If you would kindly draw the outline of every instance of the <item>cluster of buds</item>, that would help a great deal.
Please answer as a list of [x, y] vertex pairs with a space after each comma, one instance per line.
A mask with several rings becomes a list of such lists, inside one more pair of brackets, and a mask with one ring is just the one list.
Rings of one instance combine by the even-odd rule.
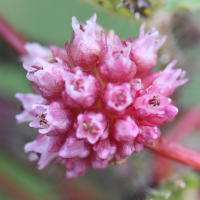
[[39, 169], [42, 169], [52, 161], [64, 164], [67, 170], [66, 177], [70, 179], [85, 174], [91, 167], [101, 170], [113, 163], [120, 163], [134, 153], [142, 150], [144, 145], [151, 145], [161, 135], [158, 127], [173, 120], [178, 111], [169, 97], [177, 87], [185, 83], [188, 79], [184, 79], [185, 72], [180, 69], [172, 69], [177, 61], [173, 61], [162, 71], [153, 73], [152, 70], [155, 66], [158, 57], [156, 53], [165, 41], [166, 35], [158, 41], [158, 32], [153, 27], [145, 35], [145, 24], [141, 25], [139, 37], [122, 41], [112, 32], [105, 33], [101, 27], [96, 24], [96, 13], [84, 25], [79, 23], [75, 17], [72, 18], [73, 36], [70, 45], [66, 42], [65, 49], [55, 46], [43, 47], [38, 44], [26, 44], [25, 47], [29, 55], [21, 57], [24, 67], [27, 71], [27, 77], [35, 88], [34, 94], [16, 94], [16, 97], [23, 103], [23, 112], [15, 117], [19, 123], [30, 121], [30, 127], [38, 128], [38, 137], [32, 142], [25, 145], [25, 152], [30, 152], [30, 160], [38, 160]]

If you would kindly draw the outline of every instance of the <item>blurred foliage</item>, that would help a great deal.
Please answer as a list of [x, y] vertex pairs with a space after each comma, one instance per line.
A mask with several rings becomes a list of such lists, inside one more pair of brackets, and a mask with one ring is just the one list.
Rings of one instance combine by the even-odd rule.
[[161, 184], [157, 189], [149, 189], [148, 192], [150, 193], [147, 198], [146, 200], [190, 200], [188, 199], [195, 200], [199, 200], [200, 176], [196, 173], [188, 173], [179, 178], [175, 180], [166, 182]]
[[[126, 18], [133, 19], [133, 14], [138, 13], [142, 16], [144, 17], [148, 17], [158, 9], [163, 6], [164, 6], [164, 2], [163, 4], [162, 0], [123, 0], [125, 1], [117, 0], [84, 0], [92, 4], [108, 11], [118, 16], [121, 16]], [[133, 8], [134, 10], [134, 11], [132, 10]]]
[[[118, 16], [131, 19], [134, 20], [133, 16], [136, 12], [141, 14], [139, 15], [147, 18], [153, 15], [159, 10], [166, 10], [169, 12], [173, 12], [180, 10], [195, 10], [200, 8], [200, 4], [199, 0], [148, 0], [85, 0], [86, 2], [91, 3], [91, 4], [107, 11]], [[131, 8], [134, 8], [134, 13], [133, 11]], [[137, 19], [137, 14], [136, 17]]]
[[[18, 195], [21, 193], [22, 198], [26, 198], [32, 200], [32, 199], [43, 200], [51, 200], [60, 199], [59, 194], [54, 185], [54, 184], [48, 182], [41, 178], [37, 175], [21, 164], [20, 164], [14, 159], [10, 159], [10, 157], [4, 152], [0, 151], [0, 186], [1, 190], [6, 191], [8, 188], [10, 191], [10, 193], [17, 193], [14, 195]], [[1, 197], [1, 192], [0, 195], [0, 199], [2, 200], [6, 199], [5, 197]], [[9, 195], [12, 197], [14, 194]], [[8, 182], [7, 184], [5, 183]]]

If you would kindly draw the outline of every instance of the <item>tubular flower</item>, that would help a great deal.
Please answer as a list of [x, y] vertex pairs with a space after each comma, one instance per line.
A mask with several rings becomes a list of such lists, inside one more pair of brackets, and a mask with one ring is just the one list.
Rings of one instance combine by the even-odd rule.
[[158, 57], [156, 53], [166, 40], [167, 38], [168, 37], [164, 36], [158, 41], [159, 32], [154, 28], [151, 28], [145, 35], [145, 23], [143, 23], [140, 28], [140, 32], [138, 38], [134, 39], [132, 43], [131, 56], [131, 58], [135, 63], [137, 67], [137, 76], [139, 77], [143, 77], [147, 75], [155, 67], [156, 63]]
[[172, 69], [176, 62], [175, 60], [167, 66], [165, 70], [153, 73], [151, 72], [155, 65], [158, 57], [156, 53], [164, 42], [166, 38], [165, 36], [157, 43], [158, 32], [153, 28], [144, 35], [145, 24], [141, 26], [139, 37], [125, 41], [121, 41], [117, 35], [112, 31], [104, 33], [103, 28], [96, 24], [96, 13], [84, 25], [80, 24], [75, 17], [72, 18], [73, 36], [71, 43], [66, 43], [64, 49], [51, 45], [50, 48], [40, 46], [39, 44], [28, 44], [24, 47], [28, 50], [29, 55], [20, 59], [24, 61], [24, 68], [28, 71], [27, 77], [37, 89], [40, 94], [23, 94], [19, 93], [15, 95], [23, 104], [22, 113], [16, 116], [18, 123], [29, 121], [31, 127], [39, 129], [37, 139], [25, 145], [25, 151], [30, 153], [30, 160], [38, 160], [39, 169], [42, 169], [52, 161], [59, 163], [64, 164], [67, 171], [66, 176], [69, 179], [84, 175], [91, 167], [101, 170], [113, 163], [120, 162], [133, 154], [142, 150], [144, 145], [151, 145], [161, 135], [158, 127], [172, 121], [178, 113], [178, 109], [173, 104], [169, 96], [175, 91], [177, 87], [185, 83], [188, 79], [184, 79], [185, 72], [180, 69]]

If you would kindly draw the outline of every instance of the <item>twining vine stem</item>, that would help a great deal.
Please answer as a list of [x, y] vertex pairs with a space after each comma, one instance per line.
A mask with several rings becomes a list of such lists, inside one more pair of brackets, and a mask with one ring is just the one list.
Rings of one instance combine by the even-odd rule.
[[26, 42], [27, 41], [23, 39], [23, 37], [18, 34], [0, 15], [0, 36], [14, 51], [19, 55], [23, 55], [27, 54], [26, 50], [24, 49], [24, 45]]
[[170, 159], [174, 160], [178, 162], [194, 168], [195, 169], [200, 171], [200, 153], [196, 152], [176, 143], [168, 141], [165, 139], [161, 137], [157, 139], [152, 146], [144, 146], [150, 150], [160, 154]]

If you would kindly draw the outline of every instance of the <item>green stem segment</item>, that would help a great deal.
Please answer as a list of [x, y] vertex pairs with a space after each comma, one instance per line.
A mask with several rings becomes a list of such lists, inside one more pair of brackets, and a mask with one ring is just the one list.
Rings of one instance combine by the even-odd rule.
[[200, 153], [194, 151], [180, 145], [173, 142], [168, 141], [165, 139], [161, 137], [157, 139], [152, 146], [144, 146], [150, 150], [155, 152], [161, 154], [161, 155], [178, 162], [186, 165], [192, 167], [197, 170], [200, 171]]
[[23, 55], [27, 54], [26, 50], [24, 48], [24, 44], [27, 42], [17, 33], [16, 33], [14, 29], [0, 16], [0, 37], [20, 56]]

